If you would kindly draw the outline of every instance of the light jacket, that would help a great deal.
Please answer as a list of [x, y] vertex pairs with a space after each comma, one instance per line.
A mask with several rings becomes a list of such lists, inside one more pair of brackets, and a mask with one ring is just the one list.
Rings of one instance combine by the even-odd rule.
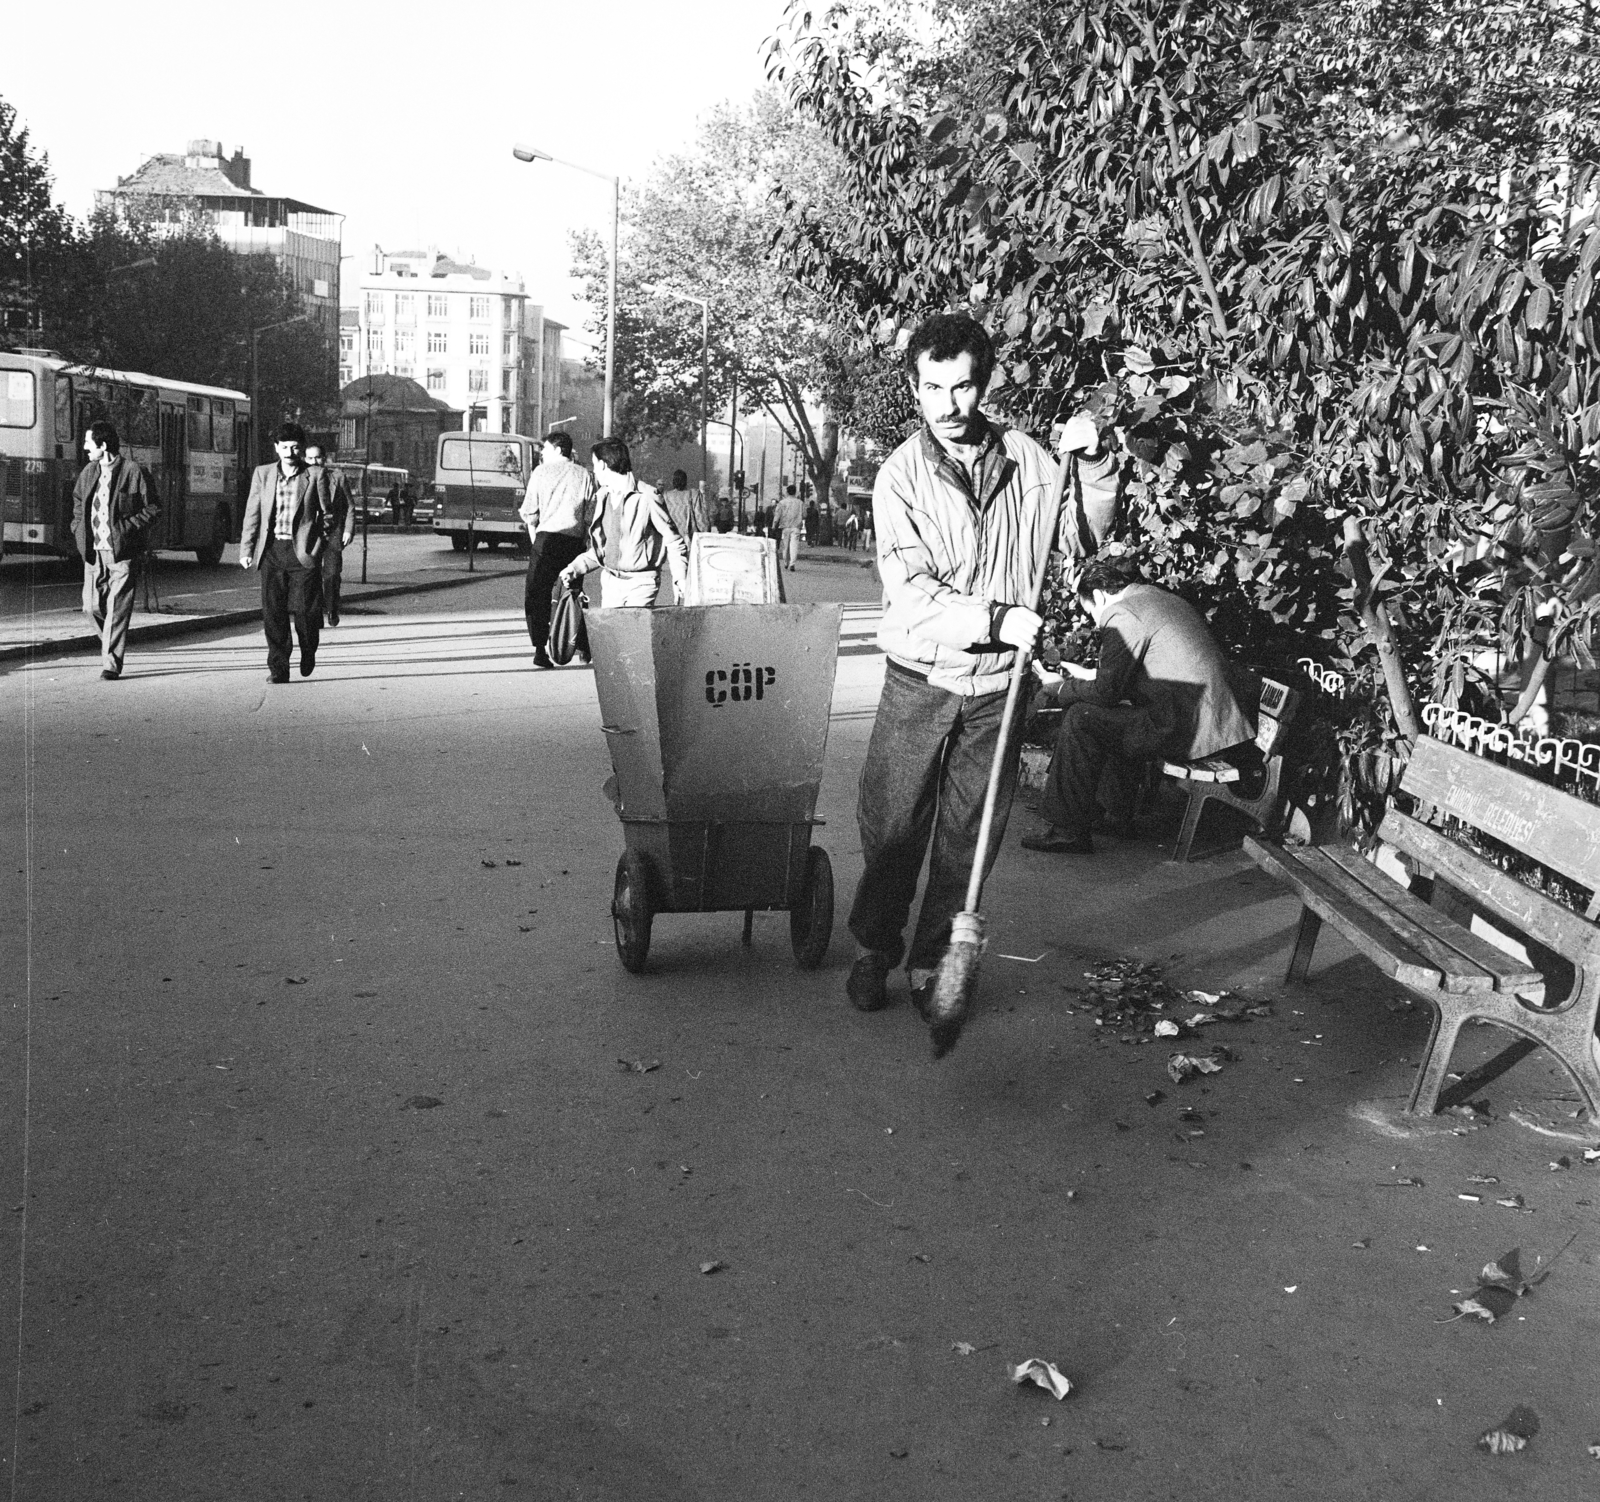
[[[877, 640], [889, 657], [946, 691], [968, 697], [1004, 690], [1014, 661], [1014, 649], [993, 639], [997, 605], [1033, 606], [1040, 573], [1053, 549], [1073, 550], [1076, 516], [1071, 488], [1057, 498], [1058, 468], [1048, 452], [1031, 437], [991, 422], [980, 493], [975, 495], [964, 472], [925, 428], [899, 446], [880, 469], [872, 493], [876, 548], [885, 606]], [[1077, 461], [1084, 492], [1115, 491], [1118, 465], [1113, 454]]]
[[[149, 475], [139, 463], [126, 455], [118, 455], [110, 471], [109, 525], [113, 560], [124, 561], [145, 550], [148, 530], [161, 513]], [[72, 532], [81, 555], [86, 561], [94, 558], [94, 542], [91, 533], [94, 501], [101, 474], [101, 464], [89, 463], [80, 471], [73, 492]]]
[[[301, 567], [312, 567], [318, 563], [333, 525], [334, 491], [328, 471], [307, 466], [299, 472], [294, 511], [294, 548]], [[279, 464], [272, 462], [255, 468], [245, 510], [239, 546], [241, 557], [249, 556], [257, 566], [276, 533], [274, 510]]]
[[601, 567], [616, 573], [635, 573], [660, 569], [664, 557], [670, 568], [680, 601], [687, 578], [688, 548], [655, 488], [632, 481], [632, 488], [621, 494], [610, 490], [604, 491], [589, 530], [590, 549], [568, 566], [567, 572], [578, 573]]
[[582, 538], [592, 523], [596, 488], [591, 472], [570, 459], [545, 459], [534, 471], [519, 513], [533, 538], [541, 532]]

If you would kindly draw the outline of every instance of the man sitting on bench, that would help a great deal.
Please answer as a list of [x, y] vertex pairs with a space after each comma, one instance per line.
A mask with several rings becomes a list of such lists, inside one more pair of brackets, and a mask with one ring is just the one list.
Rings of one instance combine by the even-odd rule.
[[1046, 699], [1066, 707], [1039, 808], [1047, 827], [1022, 839], [1024, 848], [1052, 853], [1093, 854], [1091, 823], [1102, 776], [1110, 766], [1120, 773], [1132, 771], [1131, 765], [1158, 758], [1193, 760], [1251, 741], [1253, 729], [1232, 688], [1226, 661], [1198, 610], [1181, 597], [1144, 582], [1131, 558], [1099, 556], [1087, 563], [1078, 581], [1077, 596], [1102, 632], [1098, 670], [1064, 662], [1069, 678], [1034, 665]]

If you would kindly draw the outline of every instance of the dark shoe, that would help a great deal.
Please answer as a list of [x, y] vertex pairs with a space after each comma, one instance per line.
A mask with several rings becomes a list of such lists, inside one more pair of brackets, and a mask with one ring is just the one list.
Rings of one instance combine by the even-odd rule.
[[314, 671], [316, 663], [315, 652], [308, 654], [302, 651], [299, 666], [299, 672], [302, 677], [310, 677]]
[[1024, 836], [1020, 842], [1025, 849], [1046, 853], [1089, 855], [1095, 853], [1092, 838], [1086, 833], [1075, 838], [1053, 825], [1042, 832]]
[[338, 615], [330, 615], [325, 622], [327, 626], [337, 628], [340, 623], [340, 619]]
[[269, 682], [275, 684], [288, 684], [290, 675], [286, 672], [269, 672], [268, 677]]
[[103, 669], [100, 675], [101, 680], [114, 681], [120, 678], [120, 671], [111, 669]]
[[890, 967], [888, 957], [880, 952], [870, 951], [863, 954], [855, 961], [847, 981], [847, 993], [852, 1003], [859, 1011], [870, 1012], [884, 1008], [889, 1000], [885, 978]]
[[544, 648], [540, 647], [534, 649], [533, 666], [537, 669], [549, 669], [555, 667], [553, 662]]

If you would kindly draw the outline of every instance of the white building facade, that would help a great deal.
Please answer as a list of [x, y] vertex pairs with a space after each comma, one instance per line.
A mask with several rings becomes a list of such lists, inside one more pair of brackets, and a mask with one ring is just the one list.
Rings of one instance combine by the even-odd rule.
[[358, 303], [340, 319], [340, 386], [367, 375], [396, 375], [416, 380], [431, 396], [467, 413], [474, 428], [493, 433], [541, 434], [560, 402], [560, 324], [544, 318], [542, 307], [529, 301], [521, 278], [450, 259], [436, 250], [390, 253], [375, 249], [372, 261], [358, 282]]

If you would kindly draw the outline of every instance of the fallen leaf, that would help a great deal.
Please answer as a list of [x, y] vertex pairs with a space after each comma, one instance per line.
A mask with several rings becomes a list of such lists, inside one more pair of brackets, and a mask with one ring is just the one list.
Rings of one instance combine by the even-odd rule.
[[1516, 1453], [1524, 1449], [1539, 1430], [1540, 1422], [1536, 1414], [1529, 1407], [1518, 1405], [1499, 1425], [1483, 1434], [1476, 1443], [1490, 1454]]
[[300, 985], [308, 983], [309, 977], [303, 976], [291, 976], [285, 978], [285, 983], [291, 985]]
[[909, 1453], [908, 1448], [892, 1448], [889, 1452], [890, 1458], [902, 1459], [906, 1458]]
[[721, 1260], [710, 1260], [700, 1263], [699, 1270], [702, 1275], [711, 1275], [727, 1268], [727, 1264]]
[[1519, 1298], [1529, 1287], [1523, 1278], [1520, 1267], [1520, 1248], [1514, 1248], [1494, 1261], [1484, 1266], [1479, 1277], [1484, 1284], [1506, 1288]]
[[493, 868], [496, 866], [496, 862], [488, 860], [481, 860], [480, 865], [485, 868]]
[[1589, 1456], [1593, 1459], [1600, 1460], [1600, 1444], [1591, 1444], [1587, 1447]]
[[1192, 999], [1205, 1006], [1215, 1006], [1228, 992], [1210, 993], [1202, 990], [1192, 989], [1185, 993]]
[[1564, 1155], [1556, 1160], [1552, 1161], [1548, 1164], [1549, 1170], [1553, 1172], [1570, 1169], [1572, 1165], [1572, 1161], [1569, 1156]]
[[1377, 1187], [1425, 1187], [1423, 1181], [1415, 1177], [1404, 1177], [1399, 1179], [1390, 1181], [1377, 1181]]
[[1030, 1358], [1011, 1369], [1011, 1380], [1016, 1384], [1032, 1383], [1048, 1391], [1059, 1401], [1064, 1400], [1071, 1390], [1070, 1382], [1053, 1363], [1037, 1358]]
[[660, 1061], [656, 1058], [647, 1061], [639, 1060], [631, 1060], [619, 1057], [616, 1061], [617, 1068], [622, 1072], [628, 1072], [642, 1074], [651, 1072], [661, 1067]]
[[1149, 1105], [1154, 1106], [1158, 1104], [1166, 1098], [1163, 1091], [1155, 1090], [1146, 1094], [1144, 1098]]
[[1169, 1019], [1162, 1019], [1156, 1023], [1153, 1031], [1155, 1037], [1178, 1037], [1181, 1030], [1177, 1023]]
[[1167, 1073], [1174, 1083], [1181, 1083], [1200, 1074], [1211, 1074], [1220, 1072], [1222, 1065], [1217, 1058], [1209, 1056], [1186, 1055], [1180, 1052], [1170, 1055], [1166, 1065]]
[[1476, 1175], [1469, 1175], [1466, 1182], [1482, 1185], [1494, 1185], [1500, 1182], [1498, 1178], [1494, 1176]]
[[968, 1356], [973, 1355], [977, 1348], [972, 1344], [964, 1341], [957, 1341], [952, 1343], [952, 1349], [958, 1354], [962, 1356]]
[[1285, 1285], [1283, 1291], [1287, 1294], [1292, 1294], [1297, 1291], [1298, 1285]]
[[523, 864], [521, 860], [508, 858], [503, 863], [508, 867], [517, 867]]
[[420, 1110], [425, 1110], [440, 1107], [444, 1103], [440, 1098], [424, 1095], [414, 1095], [406, 1100], [403, 1104], [402, 1109], [410, 1108]]
[[1586, 1163], [1591, 1163], [1600, 1161], [1600, 1147], [1586, 1148], [1583, 1151], [1583, 1158]]

